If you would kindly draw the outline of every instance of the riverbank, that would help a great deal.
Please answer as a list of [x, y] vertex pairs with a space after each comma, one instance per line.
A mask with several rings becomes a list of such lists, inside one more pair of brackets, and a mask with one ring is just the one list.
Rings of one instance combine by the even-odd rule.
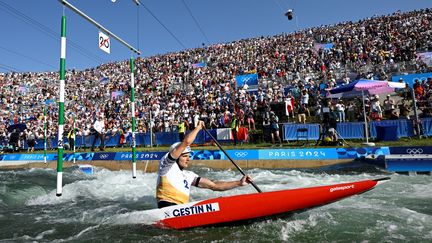
[[[242, 169], [252, 169], [256, 168], [265, 169], [296, 169], [317, 168], [339, 164], [351, 163], [354, 159], [339, 159], [337, 160], [236, 160], [236, 162]], [[72, 167], [81, 164], [87, 164], [98, 167], [105, 168], [112, 171], [127, 170], [132, 170], [132, 163], [129, 161], [118, 161], [114, 160], [106, 161], [96, 160], [94, 161], [80, 161], [75, 163], [71, 162], [64, 162], [62, 167]], [[11, 161], [0, 166], [0, 169], [20, 169], [43, 168], [57, 169], [57, 164], [54, 160], [46, 163], [40, 162], [27, 162]], [[193, 167], [202, 167], [225, 170], [228, 169], [235, 169], [234, 165], [228, 160], [192, 160], [189, 164]], [[157, 172], [159, 161], [151, 160], [146, 161], [137, 161], [137, 170], [148, 172]]]

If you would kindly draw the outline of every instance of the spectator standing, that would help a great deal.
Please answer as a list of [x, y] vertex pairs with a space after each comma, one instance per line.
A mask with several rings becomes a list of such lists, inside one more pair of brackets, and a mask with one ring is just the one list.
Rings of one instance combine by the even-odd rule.
[[247, 118], [247, 120], [249, 129], [250, 131], [252, 127], [252, 130], [256, 130], [254, 118], [254, 112], [252, 108], [250, 106], [247, 110], [246, 114]]
[[346, 120], [350, 122], [352, 122], [356, 120], [356, 107], [353, 101], [350, 101], [346, 110], [347, 110], [346, 115]]
[[94, 151], [94, 148], [97, 140], [100, 139], [100, 151], [104, 151], [104, 146], [105, 134], [104, 136], [105, 130], [105, 124], [102, 115], [98, 115], [97, 119], [93, 125], [94, 131], [95, 129], [94, 139], [92, 144], [91, 151]]
[[181, 118], [180, 117], [180, 121], [177, 126], [178, 126], [178, 130], [179, 138], [180, 141], [183, 141], [185, 135], [186, 129], [185, 120]]
[[384, 114], [386, 118], [390, 118], [393, 111], [394, 111], [395, 107], [395, 101], [392, 99], [391, 99], [390, 95], [387, 95], [387, 96], [383, 103], [384, 110]]
[[50, 130], [51, 129], [46, 129], [46, 133], [47, 149], [52, 150], [53, 150], [52, 143], [51, 138], [52, 140], [52, 134]]
[[307, 108], [304, 104], [300, 104], [298, 110], [297, 109], [298, 122], [301, 123], [305, 124], [306, 122]]
[[400, 116], [398, 117], [403, 118], [410, 119], [409, 113], [411, 112], [411, 107], [408, 102], [404, 97], [401, 101], [401, 104], [399, 104]]
[[375, 95], [372, 100], [371, 103], [370, 111], [373, 112], [371, 111], [376, 111], [378, 116], [381, 118], [382, 118], [383, 112], [382, 114], [382, 110], [379, 100], [379, 96], [377, 95]]
[[19, 142], [20, 149], [24, 149], [25, 143], [25, 142], [27, 139], [27, 135], [25, 131], [21, 131], [23, 132], [20, 132], [20, 137], [19, 135], [20, 144]]
[[14, 129], [11, 134], [10, 132], [9, 141], [9, 147], [10, 145], [13, 152], [18, 151], [19, 151], [20, 147], [20, 134], [18, 130], [16, 129]]
[[271, 113], [270, 111], [270, 124], [271, 134], [272, 146], [275, 146], [275, 141], [278, 140], [280, 148], [281, 146], [282, 148], [282, 143], [281, 139], [279, 135], [279, 127], [278, 122], [279, 120], [276, 114], [272, 111]]
[[73, 150], [73, 149], [75, 142], [75, 133], [73, 128], [71, 128], [68, 133], [67, 136], [69, 144], [69, 150]]
[[233, 113], [231, 117], [230, 123], [230, 127], [233, 135], [234, 143], [235, 147], [237, 145], [238, 137], [237, 135], [238, 131], [239, 124], [238, 123], [238, 117], [237, 113]]
[[32, 152], [34, 152], [34, 148], [36, 143], [36, 137], [35, 132], [31, 130], [31, 131], [28, 132], [27, 138], [28, 152], [34, 153]]
[[194, 128], [198, 126], [198, 123], [200, 119], [200, 113], [199, 115], [198, 111], [196, 111], [193, 117], [194, 124]]
[[309, 102], [309, 95], [307, 90], [305, 89], [303, 90], [302, 90], [300, 98], [300, 104], [304, 105], [307, 109]]
[[338, 115], [338, 118], [339, 122], [344, 122], [346, 121], [345, 116], [345, 106], [342, 100], [340, 99], [339, 99], [337, 104], [334, 106], [336, 106], [336, 110]]

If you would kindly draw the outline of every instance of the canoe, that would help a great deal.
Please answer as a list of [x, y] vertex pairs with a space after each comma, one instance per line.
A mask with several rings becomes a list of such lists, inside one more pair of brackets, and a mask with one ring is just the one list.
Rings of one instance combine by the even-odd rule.
[[387, 177], [385, 178], [375, 179], [322, 186], [257, 193], [221, 197], [198, 201], [157, 209], [148, 210], [144, 211], [145, 217], [158, 227], [176, 229], [184, 229], [188, 228], [232, 223], [254, 219], [258, 219], [298, 211], [331, 203], [351, 196], [360, 194], [372, 189], [379, 183], [391, 179]]

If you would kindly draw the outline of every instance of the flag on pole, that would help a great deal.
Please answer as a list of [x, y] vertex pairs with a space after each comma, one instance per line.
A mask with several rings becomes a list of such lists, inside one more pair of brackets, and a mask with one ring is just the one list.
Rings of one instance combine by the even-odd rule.
[[109, 80], [109, 78], [107, 77], [103, 77], [99, 79], [99, 82], [103, 84], [106, 84]]
[[45, 104], [48, 105], [55, 102], [55, 100], [51, 99], [47, 99], [49, 100], [45, 100]]
[[198, 62], [200, 63], [196, 63], [192, 64], [193, 69], [194, 68], [199, 68], [207, 66], [206, 65], [206, 63], [204, 62]]
[[329, 50], [333, 48], [334, 44], [333, 43], [329, 43], [323, 44], [315, 43], [314, 46], [315, 50], [318, 51], [321, 49], [325, 50]]
[[292, 112], [293, 112], [294, 106], [294, 99], [290, 98], [288, 98], [285, 102], [285, 113], [288, 117], [291, 111]]
[[418, 59], [422, 61], [429, 67], [431, 67], [432, 65], [432, 52], [425, 52], [421, 53], [418, 53], [416, 54], [417, 58]]
[[254, 85], [258, 85], [258, 74], [255, 73], [253, 74], [240, 75], [236, 76], [237, 87], [242, 87], [247, 84], [249, 86]]
[[119, 97], [124, 95], [124, 92], [120, 90], [116, 90], [118, 91], [113, 91], [111, 94], [112, 99], [115, 99]]
[[232, 133], [231, 128], [221, 128], [217, 129], [217, 140], [232, 140], [233, 138], [233, 137]]

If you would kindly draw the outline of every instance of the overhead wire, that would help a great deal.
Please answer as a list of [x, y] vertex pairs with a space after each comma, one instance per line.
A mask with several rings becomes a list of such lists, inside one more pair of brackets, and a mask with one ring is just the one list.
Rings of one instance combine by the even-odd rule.
[[14, 67], [4, 64], [0, 63], [0, 69], [3, 69], [9, 71], [16, 72], [20, 72], [23, 70], [20, 70]]
[[283, 9], [281, 5], [278, 0], [275, 0], [276, 4], [277, 4], [281, 11], [282, 12], [286, 11], [286, 9]]
[[187, 48], [173, 33], [158, 19], [152, 11], [143, 4], [140, 5], [143, 6], [152, 16], [170, 35], [185, 49], [187, 49]]
[[0, 46], [0, 50], [1, 49], [8, 52], [16, 55], [22, 57], [26, 58], [35, 62], [55, 69], [56, 67], [43, 61], [37, 59], [23, 54], [9, 49], [2, 46]]
[[[288, 9], [294, 10], [296, 6], [295, 7], [296, 3], [295, 0], [289, 1], [292, 3], [289, 3], [284, 0], [275, 0], [276, 3], [281, 10], [281, 12], [285, 13]], [[294, 17], [296, 26], [296, 30], [300, 29], [299, 28], [299, 22], [298, 15], [296, 14], [294, 14]], [[280, 1], [282, 1], [284, 6], [281, 5]], [[285, 7], [285, 9], [282, 8]]]
[[192, 12], [186, 3], [185, 0], [182, 0], [183, 3], [187, 10], [189, 14], [192, 18], [197, 26], [201, 33], [204, 37], [206, 41], [207, 44], [211, 43], [210, 42], [208, 38], [207, 37], [207, 36], [201, 27], [199, 23], [192, 13]]
[[[56, 40], [59, 40], [60, 33], [57, 32], [46, 26], [34, 19], [25, 14], [13, 7], [5, 3], [0, 1], [0, 9], [28, 24], [49, 37]], [[99, 63], [103, 63], [105, 61], [97, 55], [86, 49], [75, 42], [69, 39], [67, 45], [74, 49], [84, 56], [91, 60], [95, 61]]]

